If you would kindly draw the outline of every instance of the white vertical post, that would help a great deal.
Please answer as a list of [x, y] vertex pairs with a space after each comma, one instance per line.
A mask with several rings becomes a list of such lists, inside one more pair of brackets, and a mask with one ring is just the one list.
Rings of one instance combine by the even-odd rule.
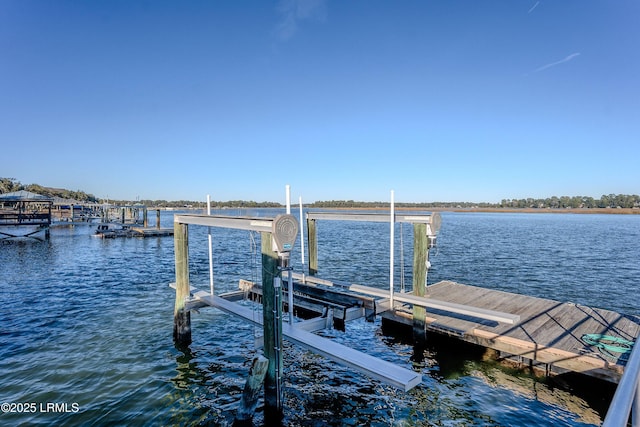
[[390, 299], [390, 307], [393, 311], [394, 303], [394, 235], [395, 221], [394, 192], [395, 191], [391, 190], [390, 215], [390, 271], [389, 275]]
[[[293, 284], [292, 273], [290, 268], [288, 268], [287, 273], [287, 279], [288, 287], [287, 291], [288, 295], [288, 305], [289, 323], [293, 325], [294, 321], [294, 313], [293, 290]], [[291, 213], [291, 206], [290, 185], [286, 184], [286, 213], [290, 215]]]
[[[211, 227], [208, 227], [208, 240], [209, 262], [209, 270], [210, 292], [211, 296], [215, 295], [214, 294], [214, 290], [213, 269], [213, 255]], [[210, 195], [207, 195], [207, 215], [211, 215], [211, 206]]]
[[301, 251], [302, 277], [302, 282], [306, 284], [305, 271], [305, 255], [304, 234], [303, 209], [302, 196], [299, 196], [299, 210], [300, 232]]
[[286, 187], [286, 212], [287, 214], [291, 214], [291, 202], [290, 189], [290, 185], [287, 184]]

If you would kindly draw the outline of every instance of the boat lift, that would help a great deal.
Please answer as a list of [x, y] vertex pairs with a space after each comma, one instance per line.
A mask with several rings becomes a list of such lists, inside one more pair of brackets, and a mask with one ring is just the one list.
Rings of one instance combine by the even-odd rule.
[[[421, 374], [340, 344], [311, 332], [321, 323], [314, 320], [293, 323], [293, 283], [289, 259], [299, 228], [298, 220], [290, 214], [280, 215], [274, 218], [254, 217], [236, 217], [216, 215], [178, 214], [174, 216], [174, 227], [176, 263], [176, 294], [174, 333], [177, 342], [187, 344], [191, 343], [190, 310], [205, 306], [211, 306], [264, 327], [264, 352], [269, 361], [269, 368], [265, 382], [265, 406], [274, 405], [278, 411], [282, 409], [282, 397], [281, 378], [283, 364], [281, 351], [283, 338], [386, 384], [408, 391], [422, 382]], [[210, 293], [190, 286], [188, 268], [188, 235], [187, 230], [189, 225], [238, 229], [260, 232], [262, 241], [263, 320], [256, 319], [252, 310], [231, 300], [224, 295], [215, 296], [213, 284], [213, 268], [210, 266]], [[511, 324], [517, 323], [519, 318], [510, 314], [480, 309], [469, 306], [456, 306], [424, 297], [418, 297], [403, 293], [394, 295], [392, 282], [389, 291], [365, 286], [351, 285], [350, 290], [381, 298], [389, 302], [389, 307], [393, 309], [393, 299], [416, 306], [437, 308]], [[282, 324], [282, 274], [285, 270], [288, 274], [289, 324]], [[439, 227], [440, 215], [402, 216], [401, 221], [414, 222], [426, 222], [432, 230]], [[394, 222], [398, 220], [392, 210], [391, 214], [378, 217]], [[275, 390], [275, 402], [267, 391], [269, 383]], [[316, 213], [315, 218], [328, 218]]]

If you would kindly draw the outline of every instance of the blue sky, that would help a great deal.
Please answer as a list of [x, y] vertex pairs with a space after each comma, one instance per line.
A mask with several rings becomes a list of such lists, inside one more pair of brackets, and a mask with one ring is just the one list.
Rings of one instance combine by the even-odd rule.
[[344, 199], [369, 201], [388, 200], [392, 188], [397, 201], [416, 202], [445, 201], [497, 202], [505, 198], [616, 194], [638, 194], [640, 181], [640, 2], [630, 0], [374, 1], [283, 0], [279, 1], [67, 1], [1, 0], [0, 11], [0, 177], [87, 192], [112, 199], [148, 199], [229, 200], [284, 201], [284, 186], [290, 183], [294, 199], [301, 195], [305, 201]]

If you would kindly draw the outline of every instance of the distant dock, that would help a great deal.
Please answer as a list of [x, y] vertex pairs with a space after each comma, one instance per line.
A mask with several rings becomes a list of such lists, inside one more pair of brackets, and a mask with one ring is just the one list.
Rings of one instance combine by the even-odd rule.
[[127, 224], [115, 223], [99, 223], [94, 236], [105, 238], [128, 237], [151, 237], [172, 236], [175, 231], [171, 228], [149, 227], [138, 227]]
[[[138, 205], [134, 206], [129, 206], [110, 208], [115, 209], [119, 212], [119, 222], [109, 222], [108, 208], [103, 211], [103, 221], [97, 225], [96, 236], [105, 238], [126, 237], [152, 237], [173, 236], [174, 232], [174, 228], [162, 228], [160, 225], [160, 209], [156, 209], [156, 223], [154, 227], [149, 226], [147, 206]], [[142, 224], [139, 223], [139, 212], [142, 212]]]
[[174, 232], [173, 228], [167, 228], [145, 227], [132, 227], [131, 229], [133, 237], [147, 237], [168, 236], [172, 236]]
[[14, 238], [34, 238], [41, 241], [40, 235], [44, 235], [44, 239], [49, 237], [49, 228], [52, 222], [52, 199], [41, 195], [23, 190], [7, 193], [0, 195], [0, 240]]

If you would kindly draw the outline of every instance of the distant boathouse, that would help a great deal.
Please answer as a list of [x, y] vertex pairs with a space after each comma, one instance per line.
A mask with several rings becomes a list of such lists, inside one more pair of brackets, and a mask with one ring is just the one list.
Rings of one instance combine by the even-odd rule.
[[45, 196], [23, 190], [2, 194], [0, 194], [0, 240], [9, 238], [28, 237], [38, 238], [42, 235], [48, 237], [52, 219], [52, 211], [53, 199]]

